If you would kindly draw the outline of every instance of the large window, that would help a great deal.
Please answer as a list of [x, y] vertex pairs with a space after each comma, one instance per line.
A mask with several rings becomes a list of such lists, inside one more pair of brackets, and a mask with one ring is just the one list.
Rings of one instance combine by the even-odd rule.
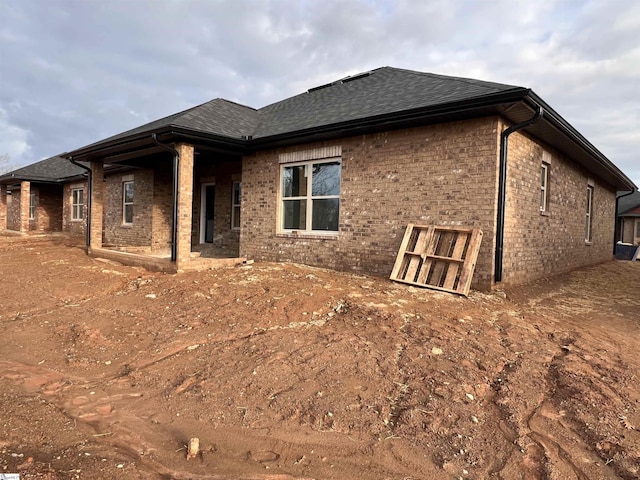
[[241, 196], [241, 183], [238, 181], [233, 182], [232, 195], [231, 225], [232, 229], [239, 229], [240, 227]]
[[84, 190], [81, 188], [72, 189], [72, 220], [78, 221], [84, 219]]
[[591, 184], [587, 186], [586, 204], [585, 227], [585, 242], [592, 242], [592, 225], [593, 203], [593, 196], [594, 188]]
[[124, 181], [123, 184], [123, 224], [128, 225], [133, 224], [133, 213], [134, 191], [134, 181]]
[[294, 230], [304, 232], [337, 232], [339, 223], [341, 168], [341, 163], [339, 159], [330, 159], [330, 160], [302, 162], [294, 164], [282, 165], [281, 170], [281, 230]]
[[540, 211], [544, 213], [548, 211], [548, 189], [549, 169], [549, 165], [546, 163], [542, 163], [541, 168], [541, 184], [540, 207]]
[[35, 219], [36, 205], [36, 194], [34, 193], [30, 193], [29, 202], [29, 217], [30, 221]]

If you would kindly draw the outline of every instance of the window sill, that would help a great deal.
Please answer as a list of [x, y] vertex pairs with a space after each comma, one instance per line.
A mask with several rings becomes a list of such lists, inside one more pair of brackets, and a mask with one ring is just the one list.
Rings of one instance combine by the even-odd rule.
[[593, 241], [589, 241], [585, 240], [585, 245], [587, 246], [591, 246], [593, 245]]
[[120, 225], [123, 228], [132, 228], [133, 226], [133, 224], [131, 223], [124, 224], [124, 223]]
[[304, 239], [321, 240], [339, 240], [339, 233], [337, 232], [326, 233], [306, 232], [290, 231], [292, 232], [277, 232], [275, 237], [284, 238]]
[[540, 215], [545, 217], [549, 217], [550, 216], [550, 212], [548, 211], [540, 211]]

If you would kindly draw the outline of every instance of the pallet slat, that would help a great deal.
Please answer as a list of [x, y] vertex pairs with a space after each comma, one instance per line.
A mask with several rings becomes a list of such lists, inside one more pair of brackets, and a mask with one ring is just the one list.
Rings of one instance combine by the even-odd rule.
[[[408, 284], [440, 290], [467, 296], [469, 291], [482, 238], [482, 231], [477, 228], [468, 228], [445, 226], [427, 226], [408, 224], [393, 267], [390, 279]], [[416, 241], [413, 246], [412, 238]]]

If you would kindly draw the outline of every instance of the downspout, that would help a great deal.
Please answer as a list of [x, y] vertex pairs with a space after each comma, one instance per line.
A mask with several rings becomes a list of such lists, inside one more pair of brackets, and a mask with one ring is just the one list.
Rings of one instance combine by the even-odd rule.
[[88, 249], [90, 247], [91, 239], [91, 210], [92, 188], [92, 172], [91, 168], [81, 164], [73, 159], [73, 157], [69, 157], [69, 161], [73, 164], [87, 171], [88, 176], [87, 183], [87, 212], [85, 229], [86, 241], [86, 245]]
[[506, 190], [507, 172], [507, 163], [508, 137], [513, 133], [537, 122], [543, 116], [544, 111], [540, 105], [536, 105], [536, 112], [531, 118], [508, 128], [501, 133], [499, 169], [498, 197], [496, 242], [495, 259], [494, 282], [502, 282], [503, 266], [504, 231], [505, 223]]
[[618, 240], [618, 236], [620, 232], [619, 227], [618, 217], [619, 209], [619, 200], [632, 194], [636, 192], [635, 188], [628, 192], [616, 198], [615, 207], [615, 222], [614, 233], [613, 250], [613, 254], [616, 255], [616, 244]]
[[172, 201], [172, 215], [171, 238], [171, 261], [175, 262], [177, 258], [177, 234], [178, 212], [178, 178], [179, 154], [176, 150], [168, 145], [161, 143], [157, 138], [156, 132], [151, 135], [151, 137], [155, 144], [167, 150], [173, 154], [173, 178]]

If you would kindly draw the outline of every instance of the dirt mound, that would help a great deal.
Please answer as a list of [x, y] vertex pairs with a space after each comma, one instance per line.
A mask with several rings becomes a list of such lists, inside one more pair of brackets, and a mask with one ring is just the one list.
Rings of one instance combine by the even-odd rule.
[[[0, 318], [5, 342], [0, 347], [0, 473], [20, 472], [23, 478], [59, 479], [76, 478], [270, 479], [575, 478], [580, 479], [637, 478], [640, 474], [640, 388], [637, 381], [640, 320], [640, 263], [613, 262], [495, 294], [472, 293], [470, 299], [408, 287], [381, 279], [295, 265], [261, 264], [169, 276], [89, 258], [66, 240], [0, 238], [0, 273], [3, 279]], [[187, 461], [186, 444], [192, 436], [200, 439], [200, 454]]]

